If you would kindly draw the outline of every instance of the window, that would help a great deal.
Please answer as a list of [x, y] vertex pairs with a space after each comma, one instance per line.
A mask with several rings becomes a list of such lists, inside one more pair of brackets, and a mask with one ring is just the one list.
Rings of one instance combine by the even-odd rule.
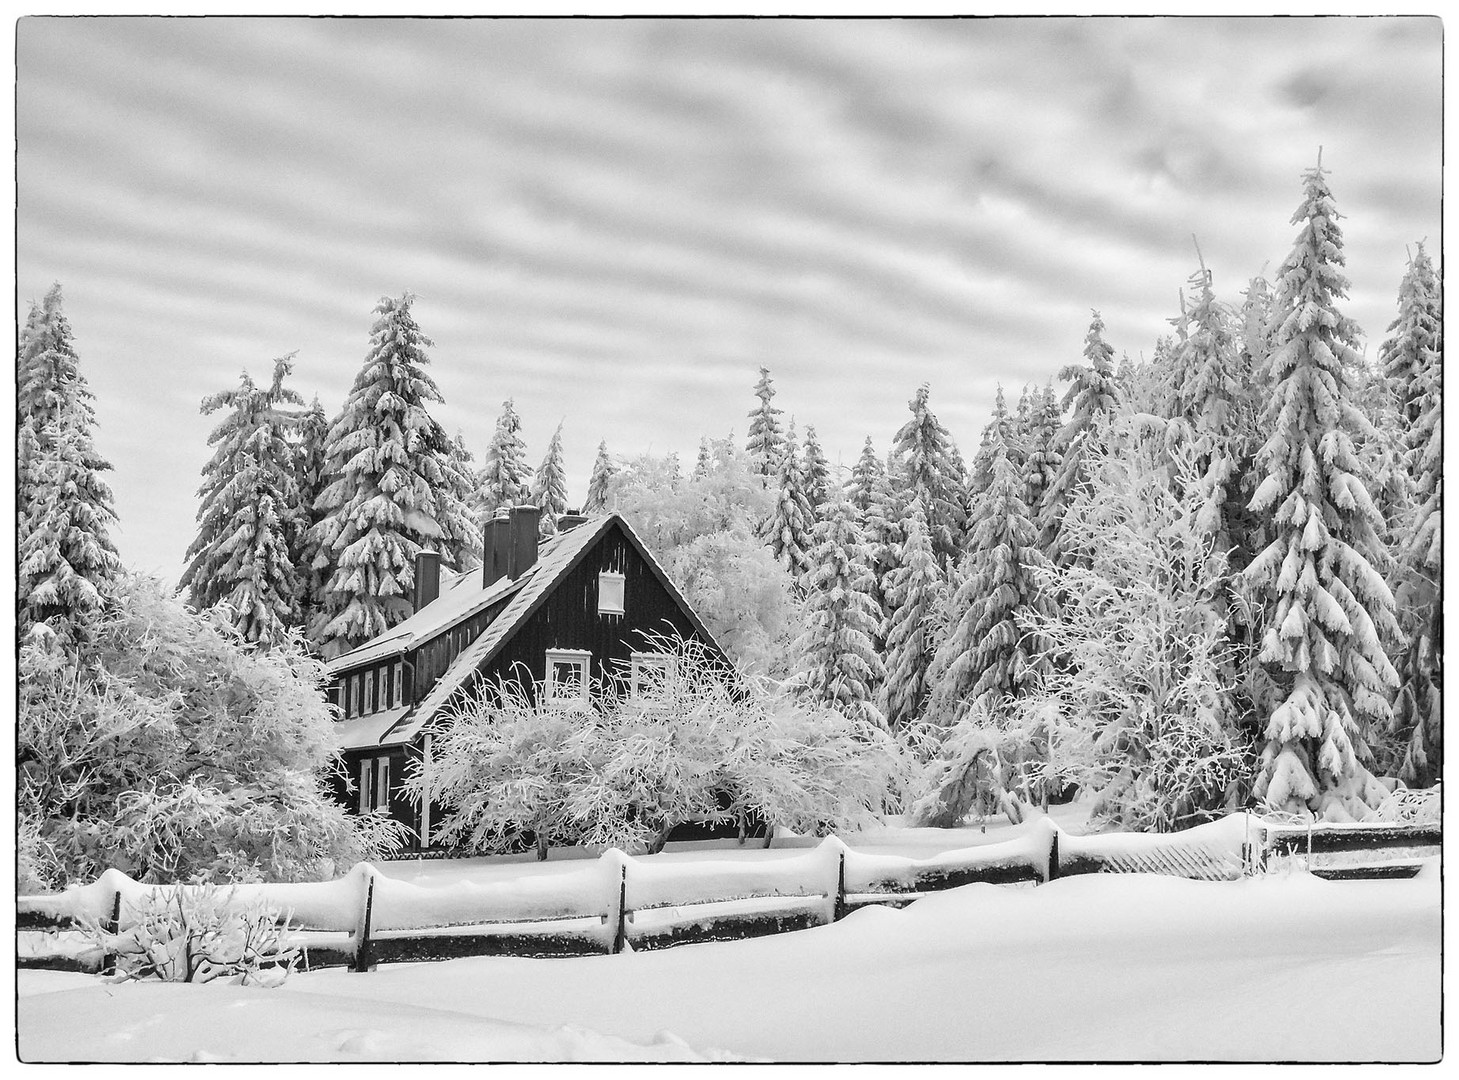
[[588, 685], [588, 663], [591, 653], [581, 650], [549, 650], [546, 654], [546, 697], [548, 701], [567, 701], [586, 698]]
[[634, 652], [631, 656], [631, 692], [633, 697], [655, 694], [663, 690], [673, 672], [673, 658], [667, 654]]
[[599, 574], [599, 586], [598, 611], [600, 615], [607, 614], [621, 615], [625, 613], [625, 579], [623, 574], [619, 573], [604, 572]]
[[376, 759], [374, 799], [373, 805], [377, 808], [389, 808], [390, 781], [389, 776], [389, 760], [387, 756]]
[[397, 661], [393, 667], [393, 705], [399, 708], [403, 703], [404, 699], [403, 686], [403, 661]]
[[358, 783], [359, 790], [358, 797], [359, 813], [366, 814], [375, 808], [389, 808], [389, 757], [379, 757], [360, 760]]
[[376, 679], [376, 672], [372, 670], [363, 674], [364, 690], [364, 702], [362, 708], [362, 715], [369, 715], [377, 711]]
[[363, 758], [360, 763], [358, 782], [358, 809], [360, 814], [368, 813], [372, 805], [370, 792], [372, 772], [372, 760]]

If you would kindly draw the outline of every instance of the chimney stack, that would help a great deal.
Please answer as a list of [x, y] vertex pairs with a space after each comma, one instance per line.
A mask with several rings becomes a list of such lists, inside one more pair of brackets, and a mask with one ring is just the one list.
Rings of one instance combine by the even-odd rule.
[[575, 509], [569, 509], [557, 519], [557, 532], [563, 532], [587, 521], [587, 517]]
[[418, 612], [438, 597], [440, 581], [440, 553], [422, 550], [415, 555], [414, 565], [413, 610]]
[[502, 578], [515, 579], [535, 564], [538, 552], [538, 527], [541, 511], [536, 507], [525, 504], [510, 508], [502, 507], [496, 511], [485, 532], [483, 558], [483, 587], [489, 587]]

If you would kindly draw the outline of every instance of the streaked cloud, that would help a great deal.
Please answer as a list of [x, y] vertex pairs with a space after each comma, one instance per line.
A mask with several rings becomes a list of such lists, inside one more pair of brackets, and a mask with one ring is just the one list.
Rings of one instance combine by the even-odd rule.
[[100, 418], [99, 447], [114, 461], [126, 559], [174, 578], [193, 533], [194, 498], [212, 419], [197, 415], [199, 398], [298, 349], [297, 385], [337, 410], [365, 353], [371, 309], [380, 295], [414, 291], [445, 402], [438, 415], [480, 455], [504, 398], [515, 398], [534, 459], [563, 419], [572, 497], [581, 497], [598, 440], [617, 453], [693, 451], [700, 434], [744, 433], [757, 366], [771, 367], [783, 407], [849, 464], [867, 433], [885, 450], [918, 383], [932, 382], [934, 406], [970, 455], [1000, 380], [1011, 395], [1078, 358], [1091, 307], [1101, 310], [1116, 350], [1149, 354], [1195, 265], [1193, 233], [1226, 299], [1287, 253], [1301, 175], [1321, 146], [1347, 230], [1352, 313], [1376, 347], [1391, 317], [1406, 244], [1440, 235], [1441, 28], [1438, 19], [569, 20], [23, 19], [17, 31], [18, 294], [22, 305], [60, 279]]

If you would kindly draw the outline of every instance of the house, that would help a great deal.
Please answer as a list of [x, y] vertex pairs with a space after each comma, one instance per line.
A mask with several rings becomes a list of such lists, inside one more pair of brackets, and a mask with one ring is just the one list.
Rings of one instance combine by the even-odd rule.
[[416, 557], [413, 614], [391, 630], [329, 662], [331, 703], [338, 707], [337, 740], [353, 792], [342, 777], [336, 780], [335, 795], [361, 814], [382, 807], [410, 828], [420, 849], [431, 847], [433, 816], [440, 821], [440, 807], [407, 799], [401, 790], [409, 760], [429, 761], [432, 740], [453, 698], [502, 679], [515, 679], [530, 689], [539, 685], [550, 698], [567, 699], [586, 695], [589, 685], [640, 678], [663, 670], [667, 659], [652, 644], [666, 636], [698, 637], [716, 656], [725, 654], [660, 565], [621, 515], [561, 517], [557, 534], [539, 542], [539, 510], [529, 505], [499, 510], [486, 529], [482, 568], [443, 576], [437, 553], [423, 552]]

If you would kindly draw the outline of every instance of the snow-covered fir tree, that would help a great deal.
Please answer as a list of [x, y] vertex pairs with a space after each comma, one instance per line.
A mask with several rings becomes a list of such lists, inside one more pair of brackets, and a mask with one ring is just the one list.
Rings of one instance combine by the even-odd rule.
[[875, 702], [884, 672], [875, 644], [880, 618], [864, 536], [855, 519], [855, 510], [842, 494], [837, 491], [812, 532], [809, 568], [804, 577], [806, 629], [796, 644], [797, 664], [793, 682], [808, 699], [823, 703], [852, 718], [883, 725], [884, 719]]
[[1265, 418], [1269, 436], [1257, 458], [1263, 479], [1250, 505], [1270, 521], [1272, 540], [1245, 571], [1267, 618], [1260, 658], [1278, 681], [1280, 702], [1270, 713], [1255, 796], [1273, 810], [1332, 819], [1361, 818], [1386, 795], [1369, 771], [1371, 734], [1391, 719], [1389, 699], [1399, 682], [1382, 642], [1400, 638], [1391, 592], [1375, 564], [1383, 561], [1377, 530], [1380, 525], [1353, 442], [1364, 433], [1367, 422], [1351, 400], [1360, 329], [1335, 306], [1346, 294], [1342, 232], [1321, 164], [1305, 173], [1303, 201], [1292, 220], [1301, 230], [1278, 278], [1270, 370], [1275, 389]]
[[1400, 745], [1397, 774], [1411, 786], [1428, 786], [1441, 777], [1442, 537], [1442, 307], [1437, 277], [1421, 243], [1400, 284], [1399, 311], [1379, 352], [1384, 374], [1392, 386], [1405, 433], [1401, 441], [1412, 506], [1398, 533], [1398, 558], [1395, 564], [1395, 594], [1408, 642], [1396, 665], [1401, 683], [1394, 701], [1392, 731]]
[[1046, 647], [1022, 633], [1018, 619], [1052, 609], [1035, 576], [1046, 560], [1036, 545], [1035, 530], [1028, 507], [1023, 501], [1023, 478], [1008, 457], [995, 430], [992, 440], [992, 478], [988, 488], [976, 501], [969, 527], [969, 543], [960, 568], [962, 581], [949, 606], [953, 624], [936, 651], [930, 675], [934, 685], [932, 707], [938, 723], [946, 727], [961, 721], [979, 700], [990, 709], [1002, 699], [1022, 696], [1047, 665]]
[[556, 534], [558, 518], [565, 512], [567, 503], [565, 466], [563, 462], [562, 425], [561, 421], [554, 432], [543, 460], [534, 477], [531, 496], [533, 504], [541, 510], [539, 533], [544, 537]]
[[1025, 493], [1024, 500], [1032, 513], [1037, 514], [1049, 487], [1058, 473], [1062, 459], [1057, 443], [1062, 417], [1058, 396], [1052, 385], [1048, 383], [1042, 392], [1035, 391], [1030, 409], [1029, 434], [1027, 439], [1028, 456], [1024, 466]]
[[327, 578], [327, 568], [316, 565], [318, 542], [314, 529], [322, 515], [314, 506], [327, 483], [325, 447], [330, 423], [316, 394], [307, 410], [299, 416], [294, 427], [294, 470], [299, 499], [299, 512], [295, 517], [295, 531], [290, 538], [290, 558], [297, 575], [300, 625], [308, 627], [321, 601], [323, 587]]
[[376, 307], [370, 349], [339, 416], [331, 426], [326, 443], [327, 473], [331, 480], [315, 504], [324, 515], [314, 531], [320, 548], [315, 563], [330, 568], [321, 607], [310, 630], [311, 638], [327, 656], [352, 648], [399, 623], [411, 613], [415, 555], [423, 549], [440, 551], [451, 534], [466, 535], [468, 523], [448, 524], [441, 519], [454, 510], [447, 498], [453, 446], [438, 422], [427, 412], [427, 403], [443, 400], [427, 371], [429, 342], [411, 314], [412, 295], [399, 298], [382, 298]]
[[859, 458], [853, 468], [845, 486], [847, 496], [859, 513], [864, 516], [870, 508], [878, 478], [885, 475], [885, 465], [875, 451], [871, 437], [867, 436]]
[[476, 475], [473, 456], [459, 429], [441, 459], [444, 481], [439, 492], [442, 530], [441, 553], [446, 564], [462, 570], [480, 567], [483, 545], [482, 525], [474, 509], [476, 493]]
[[1060, 379], [1072, 383], [1064, 396], [1063, 407], [1070, 417], [1058, 433], [1056, 446], [1061, 456], [1059, 469], [1045, 490], [1042, 503], [1038, 510], [1039, 546], [1049, 558], [1056, 560], [1060, 557], [1059, 528], [1066, 507], [1086, 475], [1083, 466], [1086, 444], [1102, 419], [1107, 420], [1121, 404], [1120, 392], [1112, 361], [1113, 349], [1104, 339], [1104, 322], [1096, 310], [1085, 339], [1084, 354], [1086, 365], [1069, 364], [1060, 372]]
[[526, 501], [530, 492], [531, 472], [526, 462], [525, 448], [520, 435], [521, 424], [512, 399], [504, 401], [486, 456], [483, 468], [477, 479], [477, 489], [473, 508], [488, 517], [498, 508], [518, 505]]
[[618, 469], [607, 451], [606, 440], [602, 440], [599, 445], [587, 488], [587, 494], [582, 508], [585, 514], [597, 514], [607, 511], [612, 480]]
[[813, 515], [817, 515], [822, 507], [827, 501], [831, 485], [829, 464], [816, 436], [813, 425], [807, 425], [802, 452], [802, 473], [804, 490]]
[[962, 541], [966, 518], [963, 470], [952, 437], [929, 407], [930, 388], [924, 382], [908, 404], [913, 416], [896, 433], [893, 448], [909, 497], [919, 499], [927, 516], [927, 524], [934, 551], [943, 566], [955, 560]]
[[16, 581], [19, 631], [22, 635], [35, 623], [46, 622], [68, 640], [84, 633], [84, 627], [98, 615], [121, 564], [110, 532], [117, 522], [112, 493], [101, 475], [112, 467], [94, 449], [93, 432], [96, 424], [91, 393], [80, 370], [70, 326], [62, 309], [61, 287], [57, 283], [30, 312], [21, 335], [18, 363]]
[[792, 419], [784, 440], [784, 450], [777, 475], [775, 503], [761, 529], [761, 536], [778, 562], [785, 566], [797, 584], [809, 566], [807, 551], [811, 541], [811, 531], [816, 520], [805, 493], [799, 452]]
[[969, 483], [969, 497], [974, 500], [987, 490], [992, 478], [992, 463], [996, 455], [995, 447], [1000, 447], [1017, 468], [1021, 469], [1027, 456], [1027, 450], [1019, 434], [1017, 418], [1009, 414], [1002, 385], [998, 383], [996, 390], [995, 401], [992, 416], [984, 429], [978, 450], [974, 456]]
[[876, 595], [884, 616], [891, 612], [886, 596], [887, 579], [900, 557], [900, 548], [905, 540], [905, 520], [909, 503], [907, 490], [901, 479], [900, 464], [895, 457], [891, 457], [874, 474], [867, 508], [861, 519], [876, 587]]
[[879, 702], [888, 726], [894, 730], [917, 722], [921, 717], [929, 690], [927, 676], [937, 644], [938, 613], [944, 600], [945, 579], [938, 566], [928, 537], [925, 519], [920, 503], [914, 501], [905, 519], [906, 540], [899, 546], [897, 560], [887, 573], [882, 584], [887, 614], [880, 628], [885, 676]]
[[293, 353], [275, 360], [270, 381], [260, 387], [245, 370], [237, 387], [204, 397], [200, 410], [206, 416], [223, 410], [222, 418], [209, 437], [214, 456], [203, 466], [197, 535], [185, 553], [189, 561], [180, 582], [195, 609], [202, 611], [222, 604], [222, 616], [244, 639], [266, 648], [278, 643], [301, 622], [299, 573], [291, 558], [301, 529], [303, 508], [298, 485], [297, 448], [290, 438], [303, 398], [284, 383], [293, 370]]
[[787, 442], [778, 418], [783, 411], [772, 404], [775, 391], [768, 368], [763, 366], [759, 370], [760, 377], [753, 391], [760, 402], [748, 415], [751, 421], [748, 432], [746, 449], [751, 458], [752, 470], [762, 477], [767, 486], [770, 478], [776, 475], [783, 456], [787, 451]]
[[714, 459], [708, 437], [701, 437], [698, 447], [695, 467], [691, 478], [696, 481], [701, 480], [708, 476], [714, 469]]

